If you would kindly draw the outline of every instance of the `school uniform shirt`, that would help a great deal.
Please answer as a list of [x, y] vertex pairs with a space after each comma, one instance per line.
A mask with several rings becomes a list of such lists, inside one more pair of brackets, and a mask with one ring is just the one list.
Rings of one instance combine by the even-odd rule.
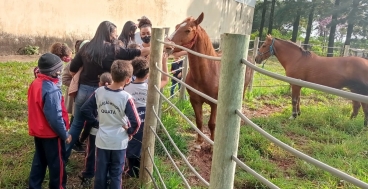
[[128, 85], [124, 87], [124, 91], [128, 92], [132, 97], [133, 97], [135, 105], [137, 108], [142, 107], [146, 107], [146, 101], [148, 89], [148, 84], [145, 82], [137, 83], [133, 83], [133, 82]]
[[[85, 117], [88, 124], [94, 125], [98, 124], [99, 128], [96, 135], [96, 147], [101, 149], [112, 150], [119, 150], [126, 149], [128, 144], [129, 138], [130, 135], [134, 135], [138, 130], [140, 126], [141, 122], [136, 108], [134, 102], [133, 98], [130, 94], [125, 91], [120, 89], [116, 90], [113, 90], [105, 86], [98, 88], [87, 101], [83, 106], [85, 106], [81, 111]], [[93, 110], [97, 109], [98, 115], [98, 119], [93, 114]], [[126, 130], [122, 127], [126, 124], [129, 128]], [[127, 121], [126, 116], [128, 119]]]

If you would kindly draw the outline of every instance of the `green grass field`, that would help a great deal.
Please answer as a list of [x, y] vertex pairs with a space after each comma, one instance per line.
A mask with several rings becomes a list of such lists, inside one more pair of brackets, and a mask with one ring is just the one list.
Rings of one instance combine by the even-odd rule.
[[[350, 101], [331, 95], [308, 89], [302, 89], [301, 106], [302, 115], [294, 120], [289, 120], [291, 113], [291, 103], [289, 87], [284, 83], [255, 73], [255, 81], [253, 91], [249, 93], [243, 103], [244, 107], [252, 114], [252, 121], [282, 141], [311, 156], [368, 183], [368, 134], [367, 130], [363, 125], [363, 117], [361, 111], [357, 119], [349, 120], [351, 109]], [[17, 188], [22, 189], [26, 187], [33, 154], [33, 138], [28, 135], [27, 122], [27, 89], [33, 78], [33, 68], [37, 63], [6, 62], [8, 63], [0, 63], [0, 89], [0, 135], [0, 188], [5, 189]], [[241, 125], [238, 157], [249, 166], [280, 187], [289, 189], [300, 188], [337, 188], [341, 180], [322, 170], [297, 158], [268, 141], [249, 126]], [[162, 116], [163, 123], [178, 146], [185, 154], [189, 154], [189, 143], [195, 139], [194, 130], [175, 112], [164, 102], [162, 109], [166, 110]], [[183, 182], [173, 167], [159, 143], [156, 142], [155, 162], [159, 168], [167, 188], [184, 188]], [[237, 167], [235, 179], [235, 188], [267, 188], [249, 174]], [[67, 170], [69, 175], [68, 187], [76, 186], [79, 182], [76, 176], [82, 169], [82, 156], [73, 156]], [[176, 161], [186, 177], [191, 174], [162, 131], [158, 134]], [[174, 102], [194, 123], [194, 113], [188, 101], [181, 102], [174, 98]], [[265, 65], [265, 69], [283, 74], [283, 68], [271, 58]], [[137, 179], [129, 179], [123, 183], [128, 188], [139, 188]], [[343, 182], [344, 188], [357, 188], [347, 182]], [[192, 188], [205, 188], [201, 185], [193, 185]], [[164, 95], [169, 96], [168, 88]], [[43, 186], [47, 186], [47, 177]], [[155, 179], [159, 183], [156, 172]]]

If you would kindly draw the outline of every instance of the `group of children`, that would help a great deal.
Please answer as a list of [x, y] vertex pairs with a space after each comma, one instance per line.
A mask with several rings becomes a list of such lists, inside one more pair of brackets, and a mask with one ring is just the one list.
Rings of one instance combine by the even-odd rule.
[[[111, 188], [121, 188], [122, 175], [124, 171], [132, 177], [138, 177], [139, 173], [142, 137], [146, 106], [146, 100], [148, 88], [147, 81], [149, 70], [148, 60], [143, 57], [138, 57], [131, 61], [115, 60], [112, 65], [110, 73], [106, 72], [100, 75], [99, 87], [82, 106], [81, 111], [85, 118], [85, 125], [79, 139], [80, 145], [87, 140], [87, 147], [85, 155], [85, 167], [80, 176], [83, 186], [89, 186], [94, 176], [94, 188], [106, 188], [109, 183]], [[73, 99], [68, 88], [66, 93], [63, 97], [61, 90], [61, 84], [71, 87], [73, 81], [68, 69], [72, 56], [72, 51], [66, 44], [56, 43], [51, 46], [50, 53], [43, 54], [38, 61], [38, 67], [34, 69], [35, 79], [31, 84], [28, 91], [28, 113], [29, 134], [34, 137], [36, 151], [34, 155], [29, 181], [29, 189], [40, 188], [44, 179], [47, 166], [49, 170], [49, 188], [65, 188], [67, 179], [65, 168], [65, 143], [70, 143], [71, 135], [67, 132], [70, 124], [68, 114], [73, 114]], [[128, 167], [124, 170], [124, 165], [126, 158], [128, 162]], [[83, 44], [78, 40], [76, 50]], [[132, 44], [129, 48], [140, 48]], [[67, 63], [63, 68], [63, 61]], [[130, 81], [134, 76], [134, 81]]]

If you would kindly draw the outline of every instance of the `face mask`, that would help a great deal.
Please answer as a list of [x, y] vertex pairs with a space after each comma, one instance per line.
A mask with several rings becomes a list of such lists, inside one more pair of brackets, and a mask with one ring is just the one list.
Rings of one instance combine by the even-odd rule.
[[69, 57], [66, 58], [65, 57], [63, 61], [67, 63], [71, 61], [71, 58]]
[[151, 36], [143, 36], [145, 37], [141, 37], [142, 41], [147, 44], [151, 42], [150, 41]]
[[61, 75], [57, 75], [59, 76], [57, 77], [58, 79], [58, 83], [57, 81], [56, 86], [58, 86], [60, 89], [62, 85]]

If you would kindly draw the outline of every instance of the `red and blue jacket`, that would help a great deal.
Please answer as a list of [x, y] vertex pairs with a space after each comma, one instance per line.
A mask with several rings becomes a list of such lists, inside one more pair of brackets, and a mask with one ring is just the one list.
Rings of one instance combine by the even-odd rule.
[[66, 140], [68, 136], [67, 130], [69, 129], [69, 123], [68, 114], [65, 107], [64, 100], [62, 93], [60, 88], [56, 86], [58, 79], [42, 74], [37, 74], [37, 78], [32, 82], [28, 90], [28, 117], [29, 135], [41, 138], [50, 138], [59, 137], [63, 140]]

